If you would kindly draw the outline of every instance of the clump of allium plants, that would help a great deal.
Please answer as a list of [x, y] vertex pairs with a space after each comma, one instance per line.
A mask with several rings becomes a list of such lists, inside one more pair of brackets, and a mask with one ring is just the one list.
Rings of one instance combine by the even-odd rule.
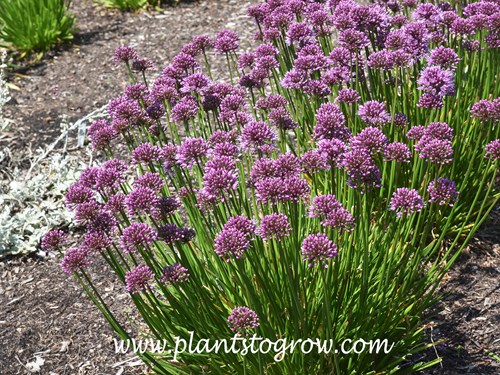
[[[111, 272], [125, 286], [146, 326], [145, 336], [167, 342], [172, 349], [179, 340], [218, 340], [255, 335], [270, 340], [325, 340], [332, 345], [329, 352], [293, 350], [279, 355], [272, 351], [199, 353], [186, 351], [174, 358], [170, 352], [140, 354], [142, 359], [158, 374], [199, 373], [340, 374], [411, 373], [437, 362], [419, 363], [411, 355], [424, 349], [423, 312], [437, 300], [435, 289], [459, 253], [499, 199], [495, 185], [500, 153], [500, 87], [499, 83], [500, 9], [499, 1], [481, 1], [466, 5], [405, 0], [362, 5], [349, 1], [270, 0], [247, 9], [256, 24], [256, 47], [250, 52], [238, 53], [238, 34], [224, 29], [214, 37], [196, 36], [154, 80], [149, 77], [154, 64], [127, 45], [117, 48], [114, 59], [128, 70], [131, 81], [123, 95], [108, 104], [109, 119], [95, 121], [88, 131], [94, 150], [110, 158], [101, 166], [87, 169], [66, 194], [67, 205], [86, 232], [80, 244], [64, 253], [63, 270], [75, 276], [122, 340], [130, 338], [129, 327], [115, 319], [87, 267], [99, 256], [105, 259]], [[389, 353], [362, 352], [346, 354], [339, 351], [345, 339], [386, 339], [395, 345]], [[206, 55], [214, 52], [227, 67], [228, 83], [213, 78]], [[50, 232], [44, 240], [45, 249], [63, 249], [64, 232]], [[131, 150], [126, 160], [118, 160], [112, 151], [121, 142]]]

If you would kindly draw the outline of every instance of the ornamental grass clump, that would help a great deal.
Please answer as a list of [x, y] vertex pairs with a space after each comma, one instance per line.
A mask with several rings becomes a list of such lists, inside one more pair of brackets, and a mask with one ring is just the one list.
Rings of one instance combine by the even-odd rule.
[[[111, 159], [101, 166], [89, 168], [67, 192], [68, 207], [87, 229], [82, 243], [64, 255], [63, 269], [72, 272], [122, 340], [130, 339], [130, 327], [115, 317], [94, 281], [87, 265], [99, 256], [128, 291], [147, 329], [142, 335], [167, 342], [173, 350], [179, 343], [198, 342], [205, 350], [140, 354], [145, 363], [157, 374], [200, 373], [339, 374], [413, 372], [438, 362], [420, 363], [411, 355], [425, 349], [423, 333], [423, 312], [436, 301], [435, 288], [465, 245], [500, 198], [495, 186], [499, 164], [500, 111], [498, 2], [484, 1], [454, 8], [449, 4], [401, 2], [360, 5], [350, 0], [321, 2], [282, 0], [252, 5], [247, 12], [256, 21], [255, 50], [239, 54], [237, 34], [224, 29], [215, 38], [196, 36], [154, 80], [149, 78], [150, 65], [129, 46], [118, 47], [114, 60], [124, 64], [132, 80], [123, 95], [108, 104], [109, 120], [93, 122], [88, 132], [95, 151]], [[209, 341], [234, 338], [256, 337], [283, 344], [271, 350], [268, 343], [250, 351], [216, 349]], [[386, 340], [393, 346], [388, 351], [360, 350], [346, 354], [345, 340]], [[216, 80], [206, 58], [213, 47], [228, 71], [229, 83]], [[113, 151], [118, 143], [124, 143], [130, 152], [125, 162], [117, 160]], [[317, 348], [287, 346], [287, 341], [320, 340]], [[53, 248], [51, 237], [45, 241]]]
[[55, 44], [73, 39], [72, 30], [75, 19], [68, 12], [72, 0], [5, 0], [1, 2], [0, 11], [0, 45], [20, 51], [21, 53], [38, 52], [45, 52], [52, 48]]

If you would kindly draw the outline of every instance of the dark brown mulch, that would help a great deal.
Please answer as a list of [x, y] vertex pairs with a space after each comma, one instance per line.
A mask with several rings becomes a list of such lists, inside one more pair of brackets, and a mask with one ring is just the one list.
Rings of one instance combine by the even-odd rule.
[[[12, 92], [13, 99], [6, 107], [6, 117], [15, 119], [15, 125], [0, 137], [0, 147], [9, 146], [20, 167], [27, 166], [22, 161], [34, 149], [46, 146], [59, 136], [62, 114], [74, 121], [98, 108], [121, 93], [127, 81], [124, 69], [110, 62], [115, 46], [132, 43], [140, 53], [153, 59], [160, 69], [194, 35], [205, 33], [214, 34], [219, 28], [230, 28], [238, 31], [247, 46], [255, 28], [244, 15], [246, 7], [258, 1], [222, 1], [210, 0], [181, 4], [175, 8], [166, 8], [161, 12], [128, 14], [96, 7], [91, 0], [73, 0], [72, 10], [78, 17], [77, 25], [79, 29], [72, 46], [46, 56], [39, 64], [19, 70], [12, 81], [21, 90]], [[34, 256], [0, 261], [0, 375], [29, 373], [25, 366], [39, 356], [45, 361], [41, 368], [41, 374], [141, 374], [146, 367], [129, 360], [131, 355], [114, 354], [113, 332], [97, 309], [92, 304], [76, 281], [62, 272], [56, 259], [39, 259]], [[497, 212], [493, 220], [482, 229], [454, 266], [440, 290], [448, 295], [430, 313], [432, 321], [427, 332], [431, 341], [448, 340], [425, 353], [429, 361], [438, 355], [444, 359], [442, 365], [429, 370], [427, 374], [500, 374], [500, 361], [493, 358], [489, 353], [500, 355], [499, 308], [500, 241], [499, 216]], [[127, 294], [116, 285], [109, 274], [99, 272], [96, 280], [110, 300], [111, 305], [122, 319], [131, 311]]]

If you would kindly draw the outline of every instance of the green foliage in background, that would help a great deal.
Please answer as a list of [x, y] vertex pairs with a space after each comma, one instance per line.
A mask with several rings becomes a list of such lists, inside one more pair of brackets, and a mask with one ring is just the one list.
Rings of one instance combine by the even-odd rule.
[[61, 0], [0, 0], [0, 45], [26, 53], [33, 51], [44, 52], [50, 49], [57, 43], [72, 39], [72, 35], [71, 30], [75, 20], [68, 12], [71, 1]]

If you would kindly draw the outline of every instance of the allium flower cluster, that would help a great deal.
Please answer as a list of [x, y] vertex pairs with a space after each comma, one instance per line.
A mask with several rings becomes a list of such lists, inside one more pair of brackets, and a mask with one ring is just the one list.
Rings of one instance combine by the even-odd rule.
[[343, 154], [339, 165], [346, 170], [349, 178], [347, 182], [349, 186], [356, 189], [360, 187], [364, 191], [374, 187], [380, 187], [381, 181], [381, 174], [380, 170], [376, 165], [371, 155], [371, 152], [365, 148], [360, 147], [356, 148], [353, 148], [349, 151]]
[[498, 160], [500, 160], [500, 139], [496, 139], [487, 144], [485, 150], [485, 158], [489, 159], [493, 161]]
[[170, 285], [176, 283], [182, 283], [188, 280], [189, 276], [188, 270], [177, 263], [169, 266], [167, 266], [163, 269], [163, 273], [160, 279], [160, 282], [166, 285]]
[[66, 244], [67, 238], [66, 233], [60, 230], [52, 230], [47, 232], [42, 239], [41, 243], [41, 247], [43, 251], [48, 252], [52, 252], [58, 250], [62, 250], [62, 247]]
[[258, 235], [267, 241], [274, 239], [281, 241], [285, 237], [289, 236], [289, 234], [292, 230], [290, 224], [289, 219], [286, 215], [282, 214], [277, 214], [275, 213], [270, 215], [264, 216], [261, 220], [260, 225], [257, 230]]
[[168, 245], [174, 244], [173, 243], [178, 241], [182, 243], [188, 243], [193, 239], [195, 235], [195, 230], [188, 228], [181, 228], [176, 225], [172, 223], [168, 223], [158, 228], [157, 237]]
[[215, 247], [214, 249], [217, 255], [227, 262], [229, 262], [233, 259], [238, 259], [242, 258], [245, 252], [250, 246], [250, 242], [247, 235], [243, 232], [237, 229], [232, 227], [233, 228], [224, 228], [215, 239]]
[[88, 249], [79, 247], [81, 248], [70, 248], [66, 253], [63, 258], [61, 262], [61, 267], [65, 273], [71, 274], [75, 272], [92, 264], [92, 261], [90, 257], [90, 252]]
[[417, 82], [419, 90], [423, 90], [424, 94], [420, 98], [418, 106], [425, 108], [441, 108], [443, 99], [446, 96], [451, 96], [455, 95], [455, 90], [454, 77], [452, 72], [448, 70], [445, 70], [439, 66], [430, 66], [423, 70]]
[[240, 334], [246, 333], [249, 330], [257, 328], [259, 325], [259, 319], [255, 311], [252, 310], [245, 306], [241, 306], [235, 308], [227, 319], [228, 325], [231, 330]]
[[151, 284], [154, 278], [154, 275], [150, 268], [146, 265], [139, 265], [131, 270], [126, 272], [125, 277], [126, 288], [129, 293], [136, 294], [146, 290]]
[[457, 200], [459, 193], [454, 182], [446, 178], [439, 178], [430, 182], [427, 188], [427, 192], [429, 193], [429, 202], [433, 203], [437, 203], [439, 205], [446, 205], [452, 206]]
[[399, 163], [409, 163], [411, 156], [411, 152], [409, 148], [406, 144], [399, 142], [394, 142], [388, 144], [384, 151], [384, 157], [386, 161], [395, 161]]
[[383, 132], [379, 128], [371, 127], [367, 127], [354, 137], [352, 139], [350, 144], [351, 148], [364, 148], [373, 153], [382, 152], [386, 147], [388, 142], [387, 138]]
[[315, 266], [319, 264], [324, 264], [324, 268], [328, 268], [328, 261], [337, 256], [337, 247], [328, 237], [328, 236], [322, 233], [312, 234], [305, 238], [302, 244], [301, 250], [303, 259], [309, 262], [308, 266], [310, 267]]
[[252, 121], [245, 126], [242, 131], [241, 140], [241, 146], [244, 150], [258, 152], [258, 153], [269, 154], [274, 150], [276, 141], [277, 141], [277, 136], [273, 130], [264, 122], [260, 121]]
[[472, 106], [471, 111], [472, 116], [479, 119], [483, 122], [488, 121], [492, 121], [496, 123], [500, 122], [500, 98], [496, 98], [491, 101], [487, 100], [481, 100]]
[[396, 212], [397, 217], [408, 216], [423, 209], [424, 203], [422, 199], [417, 190], [413, 189], [403, 188], [397, 188], [393, 194], [391, 198], [390, 205], [389, 209]]
[[127, 253], [135, 252], [139, 248], [143, 248], [154, 242], [157, 238], [157, 234], [147, 223], [142, 223], [134, 222], [129, 226], [124, 229], [121, 238], [121, 246], [124, 252]]
[[296, 176], [288, 177], [287, 178], [275, 177], [262, 178], [255, 183], [257, 201], [262, 203], [275, 204], [279, 202], [287, 201], [298, 202], [302, 199], [308, 199], [310, 192], [310, 188], [306, 180]]
[[364, 122], [371, 126], [380, 126], [385, 124], [390, 121], [391, 117], [386, 110], [385, 104], [381, 103], [377, 101], [369, 101], [361, 105], [358, 112], [359, 115]]
[[346, 141], [350, 138], [351, 134], [350, 130], [346, 126], [346, 122], [345, 117], [339, 106], [333, 103], [323, 103], [318, 109], [316, 113], [316, 125], [314, 128], [314, 135], [316, 139], [338, 139], [342, 141]]
[[214, 46], [216, 51], [221, 54], [228, 53], [237, 50], [238, 48], [239, 37], [235, 32], [228, 30], [221, 30], [217, 35], [214, 42]]
[[209, 147], [208, 143], [202, 138], [187, 137], [178, 148], [177, 160], [182, 167], [189, 167], [197, 163], [201, 163], [202, 160], [207, 154]]
[[312, 202], [312, 204], [309, 209], [309, 217], [321, 219], [321, 225], [343, 230], [348, 231], [352, 231], [355, 225], [355, 221], [354, 218], [350, 212], [344, 208], [334, 195], [328, 194], [315, 197]]

